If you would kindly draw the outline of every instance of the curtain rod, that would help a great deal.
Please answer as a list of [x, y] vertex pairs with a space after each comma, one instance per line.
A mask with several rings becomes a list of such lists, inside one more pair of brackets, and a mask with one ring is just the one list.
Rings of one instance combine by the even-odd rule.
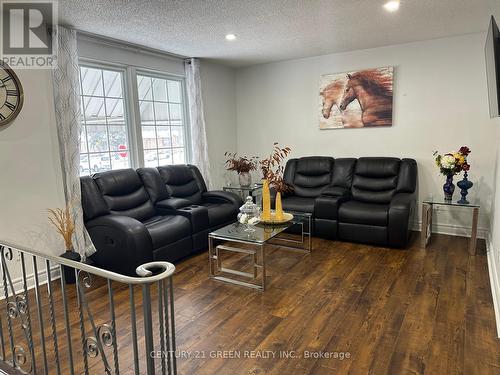
[[107, 44], [111, 46], [128, 49], [137, 52], [141, 52], [159, 56], [167, 57], [173, 59], [181, 59], [183, 60], [190, 59], [190, 57], [173, 53], [168, 52], [157, 49], [151, 48], [113, 38], [103, 36], [75, 29], [78, 35], [91, 41], [96, 41], [103, 44]]

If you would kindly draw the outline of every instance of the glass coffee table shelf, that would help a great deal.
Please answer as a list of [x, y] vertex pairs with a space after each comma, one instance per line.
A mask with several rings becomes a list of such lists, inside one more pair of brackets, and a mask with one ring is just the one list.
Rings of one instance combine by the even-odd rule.
[[[229, 283], [244, 286], [261, 290], [265, 290], [266, 282], [266, 257], [265, 250], [267, 245], [277, 245], [292, 250], [308, 253], [312, 250], [311, 230], [312, 226], [312, 215], [307, 213], [297, 213], [291, 212], [295, 217], [289, 222], [277, 225], [261, 224], [252, 227], [253, 231], [247, 231], [247, 226], [237, 222], [219, 229], [209, 234], [209, 262], [210, 278]], [[250, 266], [251, 272], [247, 272], [240, 269], [236, 269], [223, 265], [221, 254], [225, 252], [242, 254], [251, 258]], [[298, 231], [298, 239], [289, 235], [290, 231]]]
[[472, 212], [471, 235], [468, 248], [469, 255], [476, 255], [477, 230], [480, 206], [478, 201], [472, 200], [468, 203], [460, 203], [455, 200], [447, 200], [440, 198], [431, 197], [422, 201], [422, 220], [421, 243], [421, 248], [426, 248], [430, 240], [432, 232], [432, 226], [433, 206], [446, 206], [452, 208], [461, 208], [468, 209]]

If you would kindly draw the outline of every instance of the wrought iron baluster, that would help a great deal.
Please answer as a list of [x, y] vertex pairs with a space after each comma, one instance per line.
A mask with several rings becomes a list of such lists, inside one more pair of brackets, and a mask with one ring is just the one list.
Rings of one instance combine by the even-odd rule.
[[43, 318], [41, 298], [39, 284], [39, 280], [37, 262], [37, 258], [33, 255], [32, 260], [33, 258], [33, 265], [35, 284], [35, 293], [37, 305], [37, 311], [38, 315], [40, 332], [40, 336], [42, 351], [43, 359], [45, 374], [48, 374], [48, 366], [46, 350], [45, 343], [45, 338]]
[[[113, 336], [111, 332], [111, 328], [106, 323], [98, 327], [96, 325], [88, 304], [86, 300], [85, 293], [80, 283], [78, 283], [77, 286], [79, 293], [79, 299], [82, 310], [82, 319], [83, 317], [83, 307], [87, 315], [88, 320], [91, 325], [92, 331], [94, 335], [86, 338], [84, 344], [84, 353], [92, 357], [100, 356], [104, 366], [106, 374], [111, 375], [111, 369], [102, 345], [108, 346], [112, 345]], [[92, 281], [90, 274], [87, 274], [83, 281], [86, 288], [90, 288]]]
[[173, 286], [173, 278], [171, 275], [168, 279], [169, 284], [170, 306], [170, 315], [171, 329], [170, 336], [172, 345], [171, 346], [171, 351], [173, 370], [173, 374], [177, 374], [176, 357], [176, 351], [175, 328], [175, 322], [174, 309]]
[[135, 303], [134, 286], [131, 284], [129, 284], [130, 306], [131, 319], [132, 333], [132, 340], [134, 359], [134, 371], [136, 375], [139, 375], [139, 367], [138, 350], [137, 339], [136, 316]]
[[69, 364], [70, 375], [74, 375], [74, 371], [73, 354], [72, 350], [71, 331], [69, 318], [68, 305], [66, 293], [66, 283], [64, 270], [64, 266], [60, 265], [59, 270], [60, 268], [61, 282], [61, 289], [63, 305], [63, 311], [65, 319], [65, 326], [67, 337], [68, 356]]
[[23, 252], [20, 252], [22, 269], [24, 296], [26, 303], [26, 309], [27, 329], [28, 343], [30, 352], [32, 369], [34, 375], [38, 374], [37, 373], [36, 362], [34, 348], [32, 329], [31, 322], [29, 303], [29, 298], [27, 282], [26, 269], [24, 254]]
[[167, 359], [168, 373], [171, 374], [172, 372], [172, 363], [171, 352], [172, 354], [171, 345], [170, 335], [169, 304], [168, 285], [165, 284], [167, 280], [162, 280], [163, 287], [164, 301], [164, 311], [165, 329], [164, 333], [166, 342], [167, 350]]
[[[0, 314], [0, 336], [1, 346], [2, 360], [4, 361], [6, 360], [5, 353], [5, 344], [3, 332], [3, 325], [2, 314]], [[4, 246], [0, 246], [0, 253], [3, 253], [4, 249]], [[3, 271], [2, 272], [3, 274]]]
[[[163, 282], [159, 280], [158, 285], [158, 310], [160, 334], [161, 359], [162, 374], [166, 375], [166, 368], [165, 355], [170, 355], [165, 350], [165, 338], [163, 310]], [[168, 336], [167, 339], [168, 341]]]
[[84, 374], [87, 375], [89, 374], [88, 361], [87, 357], [86, 340], [85, 323], [83, 314], [82, 297], [80, 294], [81, 293], [79, 285], [80, 285], [79, 275], [80, 271], [75, 268], [76, 287], [78, 307], [79, 309], [79, 316], [80, 326], [81, 340], [83, 357], [84, 367]]
[[149, 375], [154, 375], [155, 373], [154, 357], [152, 356], [153, 348], [153, 337], [152, 318], [151, 303], [150, 284], [142, 284], [142, 292], [143, 298], [142, 302], [143, 308], [144, 331], [145, 337], [146, 357], [147, 373]]
[[112, 336], [113, 352], [115, 372], [116, 375], [119, 375], [119, 365], [118, 350], [118, 346], [116, 334], [116, 324], [115, 315], [114, 298], [112, 282], [109, 278], [108, 281], [108, 288], [109, 302], [111, 318], [111, 332]]
[[[12, 248], [8, 248], [7, 254], [2, 253], [2, 262], [4, 287], [7, 291], [7, 296], [9, 286], [14, 302], [9, 302], [8, 296], [6, 298], [8, 310], [9, 327], [12, 332], [12, 320], [20, 319], [21, 323], [21, 328], [30, 349], [30, 356], [32, 356], [33, 347], [31, 331], [31, 325], [28, 315], [27, 317], [29, 300], [27, 296], [27, 293], [18, 295], [14, 287], [7, 264], [6, 259], [12, 260], [13, 258]], [[20, 369], [24, 372], [28, 371], [31, 372], [33, 368], [33, 361], [30, 362], [30, 369], [25, 369], [21, 368], [26, 364], [26, 352], [24, 348], [14, 343], [13, 350], [13, 359], [12, 364], [15, 369]], [[27, 290], [26, 280], [24, 278], [23, 284], [25, 291]], [[25, 276], [25, 269], [23, 263], [23, 275]], [[24, 262], [24, 257], [22, 257], [23, 262]]]
[[[60, 375], [60, 370], [59, 355], [57, 333], [55, 315], [54, 309], [53, 296], [52, 282], [51, 278], [50, 261], [46, 260], [47, 285], [47, 290], [49, 301], [49, 310], [52, 329], [53, 346], [56, 364], [57, 373]], [[62, 274], [61, 277], [65, 277]]]
[[[6, 306], [9, 341], [11, 349], [12, 359], [12, 364], [15, 364], [14, 339], [13, 334], [11, 317], [12, 313], [12, 302], [9, 301], [9, 297], [7, 281], [7, 272], [8, 274], [7, 266], [5, 260], [5, 249], [2, 249], [1, 254], [2, 276], [3, 277], [4, 293]], [[12, 250], [8, 248], [7, 251], [10, 255], [10, 259], [12, 259]]]

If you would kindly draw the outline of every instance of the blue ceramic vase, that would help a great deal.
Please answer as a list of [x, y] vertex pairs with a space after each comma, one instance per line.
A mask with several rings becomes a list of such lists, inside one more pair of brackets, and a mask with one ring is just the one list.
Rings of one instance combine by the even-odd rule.
[[461, 199], [456, 203], [463, 204], [469, 204], [469, 202], [466, 198], [468, 191], [473, 185], [473, 183], [467, 179], [468, 175], [465, 171], [463, 179], [457, 183], [457, 186], [461, 189], [460, 193], [461, 195]]
[[453, 183], [453, 174], [450, 174], [446, 176], [446, 181], [444, 185], [443, 184], [444, 198], [447, 202], [448, 201], [452, 200], [452, 197], [455, 189], [455, 185]]

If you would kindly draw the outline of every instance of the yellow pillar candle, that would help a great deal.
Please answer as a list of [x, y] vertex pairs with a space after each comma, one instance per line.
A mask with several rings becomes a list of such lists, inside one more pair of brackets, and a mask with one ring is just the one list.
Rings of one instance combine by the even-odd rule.
[[264, 179], [265, 180], [262, 180], [263, 185], [262, 190], [262, 220], [267, 221], [271, 220], [271, 212], [270, 195], [270, 191], [269, 184], [268, 180]]
[[282, 207], [281, 194], [280, 192], [277, 192], [276, 196], [275, 205], [275, 215], [276, 221], [282, 221], [284, 220], [284, 216]]

